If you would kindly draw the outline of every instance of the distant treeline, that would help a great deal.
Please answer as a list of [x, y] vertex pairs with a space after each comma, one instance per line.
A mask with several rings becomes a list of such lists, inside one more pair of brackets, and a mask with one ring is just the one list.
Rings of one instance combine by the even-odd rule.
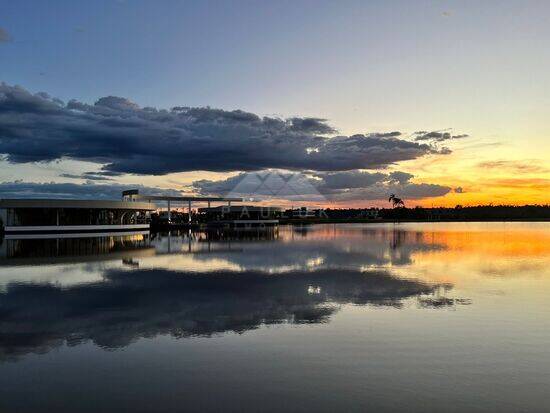
[[[485, 220], [550, 220], [550, 205], [529, 205], [521, 206], [501, 205], [495, 206], [487, 205], [485, 206], [457, 206], [453, 208], [424, 208], [420, 207], [410, 208], [386, 208], [378, 209], [378, 219], [397, 220], [417, 220], [421, 221], [442, 220], [470, 221]], [[365, 209], [327, 209], [325, 212], [328, 219], [358, 219], [367, 215]]]

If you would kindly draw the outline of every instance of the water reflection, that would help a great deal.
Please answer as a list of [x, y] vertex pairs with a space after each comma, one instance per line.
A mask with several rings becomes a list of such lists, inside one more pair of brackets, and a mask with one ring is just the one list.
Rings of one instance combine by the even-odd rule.
[[150, 248], [149, 231], [130, 235], [112, 235], [94, 236], [79, 234], [67, 237], [51, 238], [36, 238], [0, 239], [0, 265], [29, 264], [44, 262], [54, 263], [72, 257], [75, 262], [83, 258], [92, 256], [99, 260], [113, 257], [113, 254], [122, 253], [132, 253]]
[[210, 251], [214, 245], [225, 244], [230, 246], [232, 242], [237, 241], [241, 242], [262, 241], [273, 241], [277, 240], [279, 234], [278, 229], [270, 228], [264, 228], [253, 230], [228, 230], [214, 229], [206, 231], [178, 231], [153, 233], [150, 237], [151, 243], [156, 249], [158, 253], [195, 252], [199, 250], [205, 250]]
[[379, 228], [368, 229], [362, 228], [353, 228], [341, 229], [334, 225], [313, 227], [283, 228], [278, 233], [265, 233], [261, 236], [251, 236], [250, 232], [239, 236], [235, 233], [216, 237], [206, 233], [182, 234], [156, 234], [151, 242], [158, 254], [173, 253], [192, 253], [195, 261], [207, 265], [214, 262], [225, 263], [224, 268], [240, 268], [244, 270], [258, 270], [276, 273], [297, 270], [306, 270], [316, 268], [339, 268], [362, 269], [391, 265], [407, 265], [412, 263], [412, 256], [418, 252], [440, 251], [446, 249], [445, 244], [434, 242], [431, 237], [420, 231], [409, 231], [394, 228], [390, 231]]
[[425, 227], [412, 224], [397, 226], [357, 225], [324, 225], [300, 227], [282, 227], [279, 231], [237, 232], [195, 232], [65, 239], [21, 240], [4, 240], [1, 246], [4, 255], [0, 260], [0, 359], [12, 359], [27, 353], [44, 352], [63, 344], [75, 345], [89, 340], [106, 349], [123, 347], [140, 338], [166, 334], [174, 337], [205, 336], [228, 332], [242, 332], [273, 324], [327, 323], [343, 304], [403, 309], [407, 303], [420, 309], [447, 309], [471, 303], [468, 297], [454, 296], [451, 290], [457, 279], [463, 282], [471, 271], [477, 275], [494, 274], [503, 264], [488, 257], [501, 255], [519, 257], [517, 261], [506, 261], [506, 270], [537, 271], [547, 256], [547, 247], [533, 246], [534, 239], [545, 240], [548, 235], [540, 231], [483, 231], [470, 226], [466, 232], [459, 227]]
[[0, 411], [197, 411], [288, 410], [288, 406], [302, 406], [304, 411], [436, 411], [440, 405], [455, 411], [539, 411], [546, 401], [550, 367], [550, 304], [550, 223], [439, 223], [385, 225], [314, 225], [303, 228], [283, 227], [271, 234], [219, 234], [213, 233], [154, 234], [149, 237], [62, 241], [53, 250], [52, 241], [1, 245], [5, 257], [0, 259]]
[[[411, 255], [420, 251], [431, 251], [444, 249], [445, 245], [426, 238], [424, 233], [394, 229], [390, 232], [379, 229], [363, 229], [359, 232], [346, 230], [344, 237], [340, 228], [337, 232], [332, 225], [329, 229], [306, 229], [286, 228], [279, 237], [279, 231], [229, 232], [195, 232], [143, 234], [130, 236], [112, 236], [80, 238], [46, 239], [29, 239], [5, 240], [0, 247], [0, 265], [14, 264], [18, 262], [31, 264], [31, 259], [42, 258], [41, 262], [55, 263], [72, 256], [77, 263], [82, 257], [93, 256], [96, 260], [112, 259], [114, 253], [122, 253], [126, 259], [132, 259], [132, 252], [141, 252], [150, 248], [155, 255], [190, 253], [194, 254], [209, 253], [196, 258], [203, 261], [224, 259], [245, 269], [255, 269], [275, 272], [309, 268], [313, 265], [328, 268], [381, 266], [386, 264], [399, 265], [411, 264]], [[300, 235], [298, 240], [294, 237], [297, 231]]]
[[417, 306], [434, 308], [468, 303], [446, 296], [451, 289], [450, 285], [432, 284], [394, 277], [388, 272], [374, 272], [317, 270], [309, 272], [297, 271], [274, 276], [263, 272], [216, 272], [206, 275], [180, 271], [111, 269], [104, 273], [102, 282], [81, 284], [66, 288], [50, 283], [11, 283], [0, 296], [0, 359], [14, 359], [26, 353], [43, 353], [64, 343], [71, 346], [90, 340], [99, 346], [110, 349], [126, 346], [138, 338], [169, 334], [174, 337], [204, 336], [231, 331], [240, 333], [266, 325], [284, 323], [325, 323], [344, 304], [402, 307], [407, 299], [413, 299]]

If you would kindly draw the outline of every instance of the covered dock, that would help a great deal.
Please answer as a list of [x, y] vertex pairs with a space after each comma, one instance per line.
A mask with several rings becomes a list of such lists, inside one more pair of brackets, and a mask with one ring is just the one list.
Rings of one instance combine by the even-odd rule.
[[139, 193], [139, 190], [135, 189], [136, 190], [127, 190], [122, 193], [122, 200], [128, 202], [147, 202], [151, 203], [164, 202], [167, 204], [167, 222], [171, 223], [171, 215], [174, 204], [186, 205], [188, 210], [188, 224], [192, 224], [192, 211], [193, 203], [207, 203], [209, 209], [213, 203], [222, 203], [231, 209], [233, 202], [243, 202], [244, 198], [224, 197], [200, 197], [178, 196], [145, 195]]

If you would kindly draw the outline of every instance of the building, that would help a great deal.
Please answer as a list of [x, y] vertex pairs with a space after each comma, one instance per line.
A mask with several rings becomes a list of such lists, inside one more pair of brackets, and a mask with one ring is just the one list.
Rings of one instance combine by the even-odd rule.
[[222, 206], [207, 208], [199, 208], [198, 211], [207, 221], [218, 220], [265, 220], [276, 219], [280, 217], [282, 213], [282, 209], [278, 207], [268, 206], [259, 206], [241, 205], [239, 206]]
[[205, 222], [211, 227], [217, 227], [229, 229], [250, 229], [270, 227], [274, 227], [278, 226], [279, 222], [278, 218], [282, 216], [282, 209], [277, 207], [269, 206], [257, 206], [243, 205], [241, 206], [223, 206], [207, 208], [199, 208], [198, 211], [201, 221]]
[[143, 202], [86, 200], [44, 199], [1, 199], [0, 204], [0, 226], [6, 235], [15, 234], [72, 233], [103, 232], [128, 232], [149, 230], [149, 212], [157, 210], [153, 203]]

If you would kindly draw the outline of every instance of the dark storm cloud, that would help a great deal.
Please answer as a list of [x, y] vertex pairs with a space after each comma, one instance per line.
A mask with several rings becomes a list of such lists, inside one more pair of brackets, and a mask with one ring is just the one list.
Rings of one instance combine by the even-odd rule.
[[[317, 197], [311, 197], [310, 201], [320, 201], [319, 196], [325, 199], [334, 201], [371, 200], [387, 200], [390, 193], [396, 193], [406, 199], [418, 199], [442, 196], [452, 191], [451, 187], [434, 184], [422, 183], [418, 184], [410, 181], [414, 176], [406, 172], [396, 171], [388, 173], [357, 171], [328, 172], [307, 176], [303, 174], [273, 171], [261, 171], [263, 172], [242, 173], [224, 180], [217, 181], [205, 180], [196, 181], [192, 184], [196, 190], [205, 195], [228, 195], [249, 198], [261, 197], [286, 198], [293, 194], [303, 195], [303, 201], [309, 194]], [[272, 176], [279, 177], [286, 184], [284, 194], [270, 189], [281, 187]], [[262, 177], [271, 176], [267, 180]]]
[[0, 89], [0, 154], [5, 154], [8, 161], [15, 163], [50, 161], [62, 158], [91, 161], [102, 164], [105, 171], [142, 174], [164, 174], [174, 172], [201, 170], [216, 171], [247, 171], [275, 168], [294, 170], [330, 171], [382, 168], [399, 161], [415, 159], [431, 153], [447, 153], [427, 143], [412, 142], [399, 138], [400, 132], [327, 137], [335, 131], [321, 118], [297, 118], [283, 119], [259, 116], [239, 110], [231, 111], [208, 108], [175, 107], [170, 110], [142, 108], [125, 98], [110, 96], [102, 98], [92, 105], [72, 100], [66, 104], [45, 94], [32, 94], [22, 88], [1, 84]]
[[240, 185], [243, 190], [250, 194], [256, 193], [259, 185], [256, 183], [256, 179], [252, 181], [246, 177], [255, 176], [255, 173], [240, 173], [240, 174], [230, 177], [224, 180], [197, 180], [192, 183], [193, 187], [198, 190], [201, 194], [210, 195], [222, 195], [224, 196], [228, 194]]
[[429, 132], [427, 131], [418, 131], [414, 133], [416, 141], [426, 141], [441, 142], [445, 141], [466, 138], [470, 136], [466, 134], [451, 135], [451, 132], [445, 131], [433, 131]]
[[249, 172], [244, 172], [225, 180], [217, 181], [202, 180], [193, 182], [193, 187], [199, 192], [205, 194], [223, 194], [228, 197], [237, 197], [259, 199], [283, 199], [297, 201], [309, 201], [314, 200], [323, 201], [324, 197], [319, 192], [315, 186], [315, 182], [309, 177], [301, 173], [294, 173], [281, 171], [265, 170], [267, 171]]
[[405, 184], [409, 182], [414, 176], [412, 174], [400, 171], [393, 171], [395, 172], [391, 172], [388, 176], [388, 181], [394, 183], [401, 184]]
[[[182, 194], [178, 191], [161, 189], [148, 187], [141, 185], [108, 184], [102, 185], [91, 183], [82, 184], [66, 183], [39, 183], [17, 181], [13, 182], [0, 182], [0, 198], [48, 198], [85, 199], [107, 199], [120, 200], [122, 191], [130, 189], [139, 189], [141, 193], [153, 195], [161, 195], [178, 196]], [[77, 175], [69, 175], [69, 177], [81, 177]]]
[[[332, 185], [326, 186], [326, 177], [322, 177], [322, 181], [318, 186], [319, 192], [332, 201], [357, 201], [361, 200], [370, 201], [376, 201], [387, 200], [389, 194], [395, 193], [405, 200], [412, 199], [416, 199], [431, 198], [445, 195], [451, 191], [450, 187], [441, 185], [424, 183], [418, 184], [410, 181], [413, 175], [403, 172], [393, 172], [389, 174], [371, 174], [369, 178], [365, 177], [365, 185], [361, 186], [357, 186], [357, 175], [352, 172], [339, 172], [338, 184], [339, 188], [334, 185], [334, 181], [329, 179]], [[373, 178], [373, 183], [368, 184], [367, 180]]]
[[294, 271], [274, 276], [268, 273], [251, 271], [239, 272], [226, 271], [203, 274], [181, 271], [153, 270], [108, 270], [103, 275], [104, 281], [67, 287], [53, 284], [24, 283], [11, 283], [0, 294], [0, 359], [14, 359], [27, 353], [46, 352], [65, 343], [72, 346], [91, 341], [97, 345], [109, 349], [125, 347], [139, 338], [169, 335], [178, 338], [193, 336], [207, 336], [227, 332], [243, 333], [263, 325], [286, 323], [327, 323], [341, 304], [385, 306], [401, 308], [405, 299], [416, 298], [419, 307], [424, 307], [423, 300], [439, 297], [451, 288], [448, 284], [438, 285], [395, 277], [386, 272], [366, 272], [347, 270]]
[[381, 173], [371, 173], [360, 171], [347, 171], [345, 172], [341, 172], [318, 174], [317, 177], [321, 179], [321, 181], [318, 186], [323, 189], [343, 189], [350, 188], [350, 189], [367, 187], [387, 179], [387, 174]]
[[398, 131], [392, 131], [394, 132], [380, 133], [379, 136], [384, 137], [397, 137], [402, 135], [402, 133]]
[[288, 121], [290, 121], [292, 130], [306, 133], [323, 134], [327, 134], [334, 133], [337, 131], [335, 129], [326, 124], [327, 120], [318, 118], [292, 118]]
[[0, 28], [0, 43], [3, 43], [11, 41], [11, 37], [7, 31], [1, 27]]

